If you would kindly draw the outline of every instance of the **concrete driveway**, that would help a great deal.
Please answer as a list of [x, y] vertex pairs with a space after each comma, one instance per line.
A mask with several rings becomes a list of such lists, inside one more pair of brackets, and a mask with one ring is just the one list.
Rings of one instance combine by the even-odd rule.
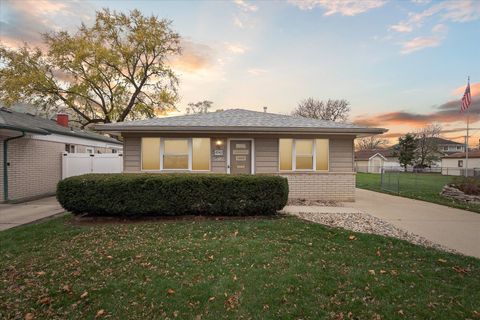
[[467, 255], [474, 256], [480, 258], [480, 214], [459, 209], [452, 208], [427, 202], [416, 200], [360, 189], [356, 189], [356, 203], [345, 203], [345, 206], [355, 208], [387, 221], [400, 228], [418, 235], [422, 236], [427, 239]]
[[0, 231], [24, 224], [26, 224], [49, 217], [62, 213], [65, 211], [57, 201], [55, 197], [49, 197], [38, 200], [16, 204], [0, 204]]

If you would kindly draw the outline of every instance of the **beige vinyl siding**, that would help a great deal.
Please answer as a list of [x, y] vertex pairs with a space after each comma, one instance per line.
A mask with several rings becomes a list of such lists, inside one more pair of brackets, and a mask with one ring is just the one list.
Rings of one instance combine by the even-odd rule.
[[261, 138], [257, 138], [255, 141], [255, 173], [273, 173], [278, 172], [279, 160], [279, 139], [271, 138], [265, 139]]
[[354, 142], [353, 138], [335, 138], [330, 138], [330, 172], [354, 172], [354, 164], [353, 160], [354, 154]]
[[[354, 152], [353, 141], [353, 137], [331, 136], [315, 136], [314, 138], [328, 138], [330, 142], [329, 161], [330, 172], [354, 172], [354, 167], [353, 156]], [[279, 159], [278, 148], [278, 137], [257, 137], [254, 142], [255, 154], [255, 173], [273, 173], [278, 172]], [[124, 172], [137, 172], [141, 171], [141, 136], [128, 136], [124, 138]], [[212, 138], [211, 143], [212, 153], [211, 172], [226, 173], [227, 146], [227, 142], [226, 138]], [[214, 154], [215, 144], [217, 139], [221, 139], [223, 142], [224, 155], [223, 160], [215, 159]], [[155, 136], [153, 135], [144, 135], [147, 136]]]
[[123, 160], [124, 162], [124, 172], [137, 172], [141, 171], [141, 137], [125, 137], [124, 140]]

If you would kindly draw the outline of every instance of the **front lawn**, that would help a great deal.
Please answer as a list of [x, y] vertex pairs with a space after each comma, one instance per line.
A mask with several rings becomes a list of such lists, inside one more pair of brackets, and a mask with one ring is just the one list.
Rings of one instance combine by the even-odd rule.
[[472, 211], [480, 213], [480, 206], [476, 205], [463, 203], [451, 200], [440, 195], [443, 186], [451, 182], [455, 177], [442, 175], [437, 173], [413, 173], [396, 172], [392, 173], [388, 173], [384, 175], [386, 189], [381, 189], [381, 174], [365, 173], [357, 173], [356, 178], [356, 186], [359, 188], [388, 193], [406, 197], [435, 203], [448, 206]]
[[200, 319], [248, 319], [252, 318], [317, 319], [321, 318], [344, 319], [458, 319], [478, 317], [480, 310], [480, 260], [420, 247], [398, 240], [328, 228], [291, 217], [272, 219], [168, 221], [82, 226], [72, 224], [72, 216], [67, 216], [41, 224], [12, 229], [0, 233], [0, 319], [34, 317], [38, 319], [88, 319], [107, 317], [114, 319], [152, 319], [157, 318]]

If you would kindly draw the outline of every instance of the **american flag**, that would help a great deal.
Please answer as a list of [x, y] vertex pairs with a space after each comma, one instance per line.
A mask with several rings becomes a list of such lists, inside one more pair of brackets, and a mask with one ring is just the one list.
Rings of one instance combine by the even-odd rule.
[[470, 87], [470, 83], [468, 80], [467, 88], [466, 86], [465, 92], [462, 98], [462, 102], [461, 111], [462, 112], [468, 109], [468, 108], [471, 104], [472, 99], [471, 96]]

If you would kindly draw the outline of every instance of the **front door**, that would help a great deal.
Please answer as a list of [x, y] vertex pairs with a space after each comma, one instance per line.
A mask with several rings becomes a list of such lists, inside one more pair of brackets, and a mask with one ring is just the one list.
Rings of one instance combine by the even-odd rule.
[[251, 140], [230, 140], [230, 173], [235, 174], [251, 174]]

